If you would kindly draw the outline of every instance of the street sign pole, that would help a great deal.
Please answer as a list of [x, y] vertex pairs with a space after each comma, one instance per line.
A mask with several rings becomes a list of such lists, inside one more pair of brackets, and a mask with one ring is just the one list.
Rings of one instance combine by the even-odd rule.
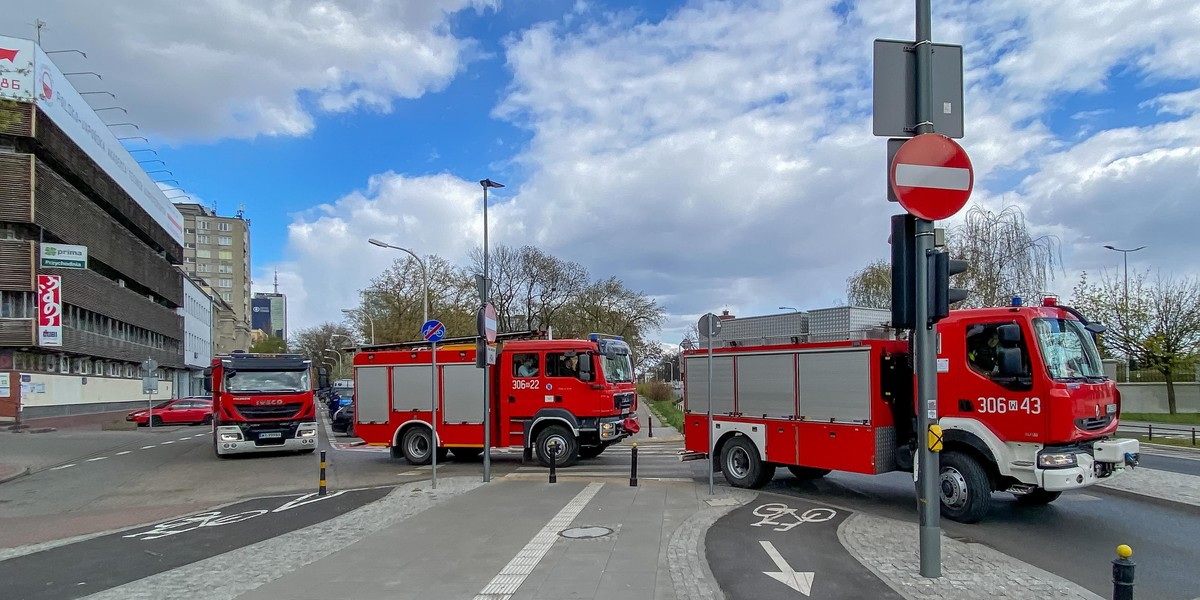
[[[488, 359], [490, 352], [490, 344], [496, 342], [497, 330], [497, 319], [493, 305], [485, 299], [487, 285], [487, 281], [485, 277], [480, 288], [480, 293], [483, 305], [480, 311], [478, 329], [481, 340], [477, 347], [477, 364], [483, 369], [484, 404], [484, 454], [483, 483], [490, 482], [491, 467], [490, 460], [491, 436], [490, 385], [489, 370], [494, 362]], [[479, 353], [483, 353], [483, 357], [478, 356]]]
[[[932, 221], [918, 217], [915, 226], [916, 240], [915, 281], [916, 294], [913, 339], [916, 360], [919, 432], [918, 443], [917, 491], [919, 512], [920, 575], [929, 579], [941, 576], [940, 539], [940, 493], [937, 486], [940, 478], [939, 453], [932, 452], [925, 440], [930, 425], [937, 423], [936, 332], [929, 326], [928, 265], [926, 258], [932, 247], [934, 233]], [[933, 133], [932, 79], [931, 0], [916, 0], [916, 18], [915, 29], [917, 134]]]
[[149, 357], [142, 365], [145, 373], [143, 377], [143, 391], [147, 396], [147, 426], [152, 432], [153, 424], [153, 416], [152, 412], [153, 404], [153, 393], [157, 391], [157, 386], [153, 373], [157, 368], [157, 362]]
[[437, 442], [438, 402], [439, 391], [438, 386], [439, 379], [436, 352], [436, 341], [431, 341], [432, 367], [432, 383], [433, 387], [432, 400], [432, 443], [431, 447], [432, 459], [432, 480], [431, 487], [436, 490], [437, 486], [437, 450], [438, 446]]
[[713, 420], [712, 402], [713, 396], [712, 389], [713, 369], [712, 365], [713, 351], [713, 339], [719, 332], [721, 328], [721, 323], [718, 317], [712, 313], [708, 313], [700, 318], [698, 325], [698, 332], [707, 338], [707, 364], [708, 372], [707, 401], [708, 457], [709, 494], [714, 495], [714, 469], [715, 463], [714, 450], [715, 446]]

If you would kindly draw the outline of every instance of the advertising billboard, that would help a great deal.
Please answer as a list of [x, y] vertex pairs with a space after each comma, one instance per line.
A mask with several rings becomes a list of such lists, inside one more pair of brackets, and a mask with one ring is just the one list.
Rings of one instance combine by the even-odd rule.
[[38, 274], [38, 345], [45, 347], [62, 347], [62, 314], [61, 277], [57, 275], [44, 275]]
[[171, 202], [140, 166], [137, 161], [122, 145], [43, 51], [30, 40], [0, 36], [0, 98], [34, 103], [159, 224], [178, 244], [183, 245], [183, 217]]
[[64, 268], [87, 269], [88, 255], [86, 246], [48, 243], [41, 243], [39, 266], [43, 268]]
[[271, 327], [271, 302], [269, 298], [261, 297], [256, 297], [251, 300], [251, 325], [252, 329], [260, 330], [269, 335], [273, 335]]

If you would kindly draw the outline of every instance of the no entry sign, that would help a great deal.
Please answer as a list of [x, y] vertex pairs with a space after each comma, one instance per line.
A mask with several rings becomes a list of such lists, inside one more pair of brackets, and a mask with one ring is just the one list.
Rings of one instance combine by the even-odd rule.
[[945, 219], [955, 214], [965, 205], [973, 187], [973, 169], [969, 158], [964, 150], [950, 138], [939, 134], [921, 134], [904, 143], [897, 152], [890, 167], [890, 184], [901, 205], [911, 214], [919, 218], [930, 220]]

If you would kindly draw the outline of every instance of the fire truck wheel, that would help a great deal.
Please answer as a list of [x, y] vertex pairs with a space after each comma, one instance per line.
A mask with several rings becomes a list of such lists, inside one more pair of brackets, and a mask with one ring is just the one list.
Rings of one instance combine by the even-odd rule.
[[982, 466], [970, 456], [960, 452], [951, 451], [942, 453], [941, 459], [940, 494], [942, 515], [952, 520], [964, 523], [974, 523], [986, 516], [990, 506], [991, 488], [988, 477]]
[[735, 487], [744, 488], [762, 488], [773, 477], [776, 465], [763, 462], [759, 457], [758, 452], [752, 441], [744, 436], [738, 436], [726, 443], [722, 450], [720, 463], [720, 467], [727, 481]]
[[1024, 494], [1014, 494], [1018, 503], [1031, 506], [1043, 505], [1051, 503], [1060, 497], [1062, 492], [1060, 491], [1051, 492], [1041, 488], [1035, 488], [1031, 491]]
[[430, 464], [432, 460], [432, 435], [430, 430], [423, 427], [413, 427], [404, 434], [401, 445], [403, 456], [410, 464], [420, 466]]
[[800, 479], [816, 479], [821, 478], [830, 473], [831, 469], [823, 469], [799, 466], [787, 466], [788, 469], [795, 478]]
[[539, 433], [536, 440], [536, 452], [539, 463], [547, 469], [550, 465], [550, 445], [556, 442], [559, 450], [556, 456], [556, 467], [560, 468], [572, 466], [577, 463], [580, 457], [580, 450], [576, 439], [569, 429], [561, 425], [550, 425]]

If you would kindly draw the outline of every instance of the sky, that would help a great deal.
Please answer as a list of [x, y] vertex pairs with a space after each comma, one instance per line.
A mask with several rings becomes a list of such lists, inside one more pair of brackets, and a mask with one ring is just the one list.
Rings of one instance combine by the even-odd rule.
[[[483, 236], [483, 178], [506, 184], [489, 192], [489, 243], [533, 246], [586, 267], [594, 280], [614, 276], [660, 302], [668, 316], [659, 339], [676, 344], [701, 314], [711, 311], [747, 316], [843, 304], [846, 278], [871, 261], [888, 257], [888, 218], [904, 209], [886, 201], [886, 141], [872, 135], [872, 40], [914, 38], [914, 4], [887, 0], [692, 2], [445, 0], [196, 0], [191, 2], [42, 0], [7, 6], [0, 34], [33, 39], [38, 18], [44, 50], [83, 50], [51, 55], [63, 71], [94, 71], [104, 77], [72, 76], [77, 89], [110, 91], [129, 115], [107, 110], [106, 118], [133, 121], [148, 140], [128, 147], [153, 147], [191, 198], [228, 215], [243, 207], [251, 223], [254, 291], [270, 291], [275, 273], [288, 300], [291, 330], [341, 318], [340, 309], [358, 305], [358, 291], [401, 254], [366, 244], [371, 237], [463, 264]], [[1122, 256], [1103, 247], [1146, 248], [1129, 256], [1129, 269], [1194, 276], [1200, 264], [1200, 1], [934, 0], [933, 41], [963, 46], [965, 135], [959, 142], [971, 157], [976, 183], [969, 204], [992, 210], [1019, 206], [1035, 235], [1056, 235], [1064, 263], [1046, 291], [1068, 296], [1081, 271], [1120, 273]], [[96, 108], [115, 103], [104, 95], [89, 95]]]

